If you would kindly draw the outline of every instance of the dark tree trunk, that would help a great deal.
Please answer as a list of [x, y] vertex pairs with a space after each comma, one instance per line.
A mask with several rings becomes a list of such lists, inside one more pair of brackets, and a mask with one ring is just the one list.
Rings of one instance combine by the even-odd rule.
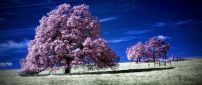
[[154, 46], [153, 56], [154, 68], [155, 66], [155, 48]]
[[155, 66], [155, 57], [153, 56], [154, 68]]
[[65, 69], [65, 74], [68, 73], [70, 73], [70, 68], [71, 70], [70, 62], [74, 59], [70, 57], [67, 57], [65, 59], [68, 66], [69, 64], [69, 67]]
[[141, 62], [141, 58], [139, 56], [138, 61]]
[[53, 70], [52, 68], [49, 73], [49, 76]]
[[65, 74], [70, 73], [70, 69], [68, 68], [65, 69]]

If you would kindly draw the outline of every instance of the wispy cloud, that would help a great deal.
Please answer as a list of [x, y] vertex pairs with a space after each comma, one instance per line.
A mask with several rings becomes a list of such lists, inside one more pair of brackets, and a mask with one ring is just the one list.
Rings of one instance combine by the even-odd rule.
[[107, 42], [112, 43], [118, 43], [132, 40], [136, 38], [140, 38], [138, 37], [124, 37], [120, 38], [116, 38], [107, 40]]
[[176, 26], [189, 24], [194, 22], [193, 21], [192, 19], [188, 19], [187, 20], [183, 20], [179, 21], [181, 20], [178, 21], [166, 22], [156, 22], [151, 25], [151, 26], [155, 27], [159, 27], [172, 26]]
[[152, 32], [152, 30], [143, 29], [139, 30], [133, 29], [122, 29], [120, 30], [108, 32], [104, 32], [105, 35], [108, 35], [118, 33], [119, 35], [128, 36], [136, 35], [137, 37], [137, 35], [146, 34]]
[[10, 40], [6, 42], [2, 43], [0, 43], [0, 50], [3, 51], [1, 50], [12, 49], [19, 49], [27, 47], [27, 43], [30, 41], [27, 39], [22, 40], [24, 41], [18, 42], [17, 42]]
[[[22, 5], [13, 5], [13, 6], [10, 6], [8, 7], [8, 6], [2, 7], [2, 8], [0, 8], [0, 9], [26, 8], [26, 7], [39, 7], [40, 6], [40, 7], [46, 7], [53, 4], [54, 5], [59, 3], [64, 3], [65, 1], [56, 1], [56, 2], [53, 2], [53, 1], [48, 0], [48, 2], [45, 3], [27, 3], [27, 4], [22, 4]], [[6, 4], [6, 5], [9, 5], [9, 4]], [[11, 0], [13, 2], [13, 0]], [[19, 0], [17, 0], [18, 2]], [[15, 0], [14, 0], [15, 1]], [[19, 3], [19, 2], [18, 3]], [[20, 2], [21, 3], [21, 2]], [[23, 2], [22, 3], [23, 3]]]
[[30, 40], [25, 39], [22, 41], [18, 42], [11, 40], [4, 42], [0, 43], [0, 57], [8, 56], [7, 57], [9, 56], [18, 55], [24, 54], [27, 50], [27, 46], [29, 45], [27, 45], [29, 41]]
[[100, 22], [104, 22], [111, 21], [117, 19], [117, 17], [107, 17], [109, 18], [100, 19]]
[[128, 30], [130, 31], [126, 31], [125, 33], [130, 35], [134, 35], [145, 34], [151, 32], [151, 30]]
[[176, 22], [175, 24], [177, 25], [181, 25], [191, 23], [192, 21], [190, 18], [189, 20], [185, 20]]
[[0, 67], [5, 67], [14, 65], [11, 63], [13, 62], [0, 62]]
[[157, 22], [153, 24], [150, 26], [157, 27], [164, 27], [168, 25], [168, 23], [164, 22]]
[[170, 38], [170, 37], [162, 35], [161, 35], [156, 36], [160, 39], [164, 39], [163, 40]]
[[130, 28], [126, 28], [124, 29], [120, 29], [116, 31], [113, 31], [105, 33], [106, 36], [109, 36], [109, 34], [119, 34], [119, 37], [115, 36], [114, 37], [112, 36], [108, 37], [107, 41], [110, 43], [119, 43], [128, 41], [139, 38], [144, 38], [141, 36], [151, 32], [151, 30], [141, 29], [136, 29], [132, 28], [128, 29]]

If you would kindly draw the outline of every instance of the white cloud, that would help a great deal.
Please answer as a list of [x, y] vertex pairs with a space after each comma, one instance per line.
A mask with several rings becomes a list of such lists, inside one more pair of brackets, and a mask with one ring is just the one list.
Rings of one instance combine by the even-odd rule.
[[0, 62], [0, 66], [2, 67], [11, 66], [13, 65], [12, 62]]
[[107, 40], [107, 42], [112, 43], [118, 43], [122, 42], [129, 41], [136, 38], [140, 38], [138, 37], [124, 37], [115, 39]]
[[109, 18], [100, 19], [100, 22], [105, 22], [117, 19], [117, 17], [107, 17]]
[[168, 25], [168, 23], [162, 22], [157, 22], [152, 25], [150, 26], [159, 27], [163, 27]]
[[116, 39], [108, 40], [109, 43], [120, 43], [118, 42], [128, 41], [130, 39], [124, 39], [118, 38], [120, 39]]
[[139, 30], [133, 29], [135, 30], [124, 28], [126, 29], [122, 29], [115, 32], [114, 31], [112, 32], [108, 32], [104, 34], [114, 34], [119, 33], [119, 35], [123, 36], [121, 37], [117, 38], [119, 37], [115, 38], [114, 36], [114, 38], [112, 37], [109, 39], [107, 39], [107, 42], [112, 43], [118, 43], [132, 40], [138, 38], [144, 38], [139, 36], [141, 36], [141, 35], [151, 32], [151, 30], [144, 30], [146, 29]]
[[186, 24], [192, 22], [192, 20], [190, 18], [189, 20], [179, 21], [174, 24], [179, 25]]
[[151, 32], [151, 30], [130, 30], [132, 31], [127, 31], [126, 34], [132, 35], [136, 35], [143, 34]]
[[27, 45], [29, 41], [29, 40], [26, 39], [20, 42], [17, 42], [10, 40], [6, 42], [2, 43], [0, 43], [0, 50], [7, 49], [19, 49], [27, 47]]
[[156, 27], [160, 27], [171, 26], [175, 26], [188, 24], [193, 23], [193, 20], [192, 19], [188, 19], [188, 20], [175, 21], [168, 23], [170, 22], [157, 22], [152, 24], [151, 26]]
[[160, 35], [156, 36], [160, 39], [164, 39], [163, 40], [170, 38], [167, 36]]

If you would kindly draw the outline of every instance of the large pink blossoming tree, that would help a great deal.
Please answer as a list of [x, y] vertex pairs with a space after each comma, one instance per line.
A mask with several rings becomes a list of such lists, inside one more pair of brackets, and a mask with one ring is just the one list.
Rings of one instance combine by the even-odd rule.
[[21, 68], [19, 72], [21, 74], [35, 74], [47, 69], [52, 69], [55, 67], [64, 67], [66, 73], [70, 72], [70, 70], [73, 65], [86, 64], [94, 64], [99, 68], [103, 68], [112, 67], [116, 65], [116, 63], [112, 60], [117, 57], [116, 56], [112, 49], [108, 47], [106, 41], [100, 38], [100, 28], [99, 21], [98, 19], [93, 17], [89, 11], [89, 6], [85, 5], [84, 4], [72, 7], [68, 4], [64, 3], [66, 4], [62, 4], [55, 9], [46, 14], [48, 15], [47, 16], [43, 16], [40, 21], [40, 25], [36, 27], [36, 34], [34, 40], [31, 40], [28, 46], [28, 54], [26, 58], [21, 60]]

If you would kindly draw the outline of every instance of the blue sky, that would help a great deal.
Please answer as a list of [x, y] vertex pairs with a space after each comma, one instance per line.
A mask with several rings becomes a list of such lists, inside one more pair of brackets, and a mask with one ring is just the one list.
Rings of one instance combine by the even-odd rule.
[[127, 61], [125, 52], [126, 48], [131, 46], [140, 41], [144, 42], [150, 38], [154, 36], [158, 36], [167, 40], [171, 44], [171, 48], [169, 52], [169, 55], [173, 54], [177, 56], [187, 57], [196, 56], [202, 56], [202, 40], [201, 36], [202, 30], [202, 2], [198, 0], [109, 0], [105, 1], [101, 0], [1, 0], [0, 3], [0, 65], [0, 69], [19, 68], [19, 60], [26, 57], [27, 53], [27, 43], [34, 38], [35, 33], [34, 31], [37, 25], [39, 25], [39, 19], [48, 12], [53, 9], [58, 5], [64, 3], [69, 3], [72, 5], [78, 5], [84, 3], [90, 6], [90, 9], [93, 15], [94, 16], [99, 18], [101, 23], [101, 37], [108, 41], [111, 48], [115, 51], [117, 55], [121, 57], [121, 62]]

